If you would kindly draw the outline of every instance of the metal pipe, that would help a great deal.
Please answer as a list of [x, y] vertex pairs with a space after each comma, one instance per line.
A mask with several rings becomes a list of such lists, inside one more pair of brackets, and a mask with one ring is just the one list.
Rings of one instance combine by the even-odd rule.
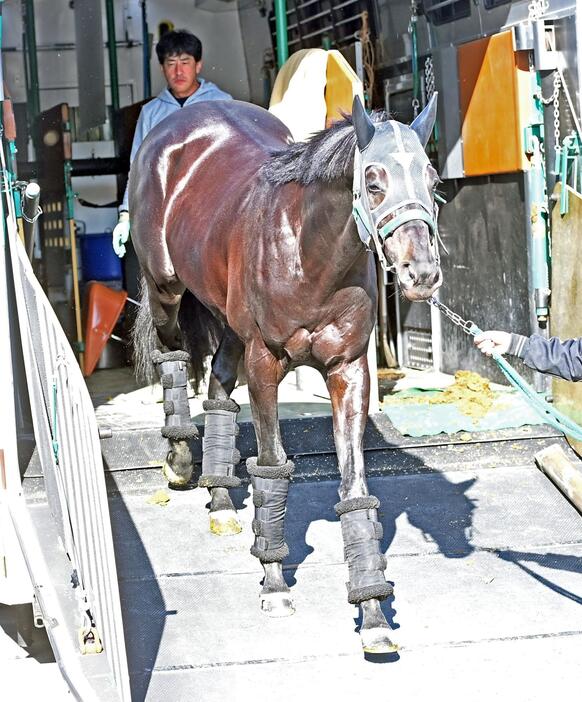
[[[75, 159], [70, 161], [71, 173], [71, 177], [114, 175], [127, 172], [128, 164], [126, 160], [120, 157], [101, 157], [99, 158], [93, 158]], [[42, 170], [42, 165], [37, 162], [32, 162], [18, 161], [17, 165], [19, 177], [26, 181], [32, 178], [38, 178], [39, 174]]]
[[119, 96], [119, 85], [117, 61], [116, 41], [115, 30], [115, 17], [113, 0], [106, 0], [107, 36], [107, 43], [109, 62], [110, 79], [111, 103], [113, 114], [117, 111], [120, 105]]
[[22, 213], [24, 241], [28, 257], [32, 262], [35, 240], [34, 232], [35, 230], [35, 224], [39, 210], [40, 188], [37, 183], [31, 182], [26, 187], [22, 200]]
[[79, 273], [77, 255], [77, 249], [74, 216], [74, 193], [71, 181], [71, 160], [66, 160], [64, 164], [64, 173], [66, 200], [66, 216], [68, 220], [71, 252], [71, 258], [73, 281], [73, 293], [75, 317], [77, 348], [79, 363], [82, 373], [84, 370], [84, 349], [79, 282]]
[[380, 343], [385, 362], [388, 368], [396, 368], [398, 365], [395, 355], [392, 340], [389, 334], [388, 320], [387, 287], [386, 274], [383, 270], [380, 265], [377, 265], [378, 292], [379, 306], [378, 315]]
[[147, 13], [146, 0], [141, 0], [142, 18], [143, 51], [143, 80], [144, 86], [143, 95], [144, 99], [151, 97], [151, 78], [150, 63], [149, 40], [149, 33], [147, 21]]
[[287, 17], [286, 10], [286, 0], [275, 0], [276, 35], [277, 43], [277, 64], [280, 69], [288, 57]]
[[30, 122], [32, 122], [40, 112], [40, 99], [36, 42], [35, 20], [34, 13], [34, 4], [33, 0], [24, 0], [22, 5], [25, 46], [25, 53], [27, 56], [27, 63], [28, 69], [26, 77], [26, 82], [28, 109]]

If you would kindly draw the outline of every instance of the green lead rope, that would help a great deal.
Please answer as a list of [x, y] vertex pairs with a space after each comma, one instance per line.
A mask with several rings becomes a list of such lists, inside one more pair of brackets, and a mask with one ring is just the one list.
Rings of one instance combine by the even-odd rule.
[[[542, 398], [512, 366], [504, 357], [494, 352], [491, 356], [512, 386], [516, 388], [524, 394], [531, 405], [544, 420], [548, 424], [579, 441], [582, 441], [582, 427], [565, 415], [554, 408]], [[467, 329], [471, 335], [476, 336], [483, 331], [474, 323]]]
[[[491, 356], [511, 385], [523, 393], [528, 401], [534, 409], [544, 420], [548, 424], [579, 441], [582, 441], [582, 427], [547, 403], [508, 362], [504, 357], [496, 353], [492, 353]], [[426, 302], [437, 309], [464, 332], [469, 335], [476, 336], [483, 331], [471, 320], [465, 320], [441, 302], [432, 296]]]

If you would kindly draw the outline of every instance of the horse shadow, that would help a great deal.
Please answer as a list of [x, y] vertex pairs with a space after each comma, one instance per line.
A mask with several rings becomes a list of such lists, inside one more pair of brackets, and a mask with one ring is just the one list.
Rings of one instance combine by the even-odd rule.
[[582, 574], [582, 557], [569, 554], [561, 554], [549, 552], [543, 553], [534, 553], [505, 549], [496, 551], [496, 555], [503, 560], [513, 564], [539, 583], [565, 598], [582, 605], [582, 597], [553, 582], [522, 562], [529, 562], [545, 568]]
[[[420, 552], [437, 552], [451, 559], [464, 558], [472, 554], [475, 548], [471, 542], [473, 515], [477, 505], [476, 500], [468, 495], [477, 478], [452, 481], [440, 472], [429, 467], [420, 459], [407, 454], [407, 473], [391, 475], [391, 479], [378, 475], [367, 478], [370, 492], [381, 500], [378, 516], [383, 528], [381, 548], [386, 555], [406, 555]], [[289, 492], [286, 522], [286, 539], [291, 550], [284, 567], [286, 580], [291, 587], [296, 583], [297, 569], [318, 549], [326, 552], [321, 556], [338, 563], [343, 562], [343, 548], [339, 520], [335, 514], [334, 504], [338, 502], [338, 480], [330, 479], [317, 483], [317, 489], [313, 491], [311, 481], [294, 481]], [[392, 629], [399, 628], [395, 597], [391, 596], [382, 603], [383, 612]], [[321, 532], [330, 530], [323, 527], [322, 522], [337, 523], [333, 538], [323, 538]], [[369, 660], [375, 662], [388, 662], [399, 659], [397, 653], [384, 656], [370, 656]], [[354, 620], [356, 630], [361, 626], [361, 613]], [[403, 519], [417, 531], [416, 536], [410, 528], [403, 528]], [[396, 585], [390, 578], [390, 559], [386, 573], [389, 583]], [[396, 545], [396, 553], [391, 552]]]
[[131, 699], [135, 702], [143, 702], [147, 695], [168, 616], [176, 615], [176, 611], [167, 610], [164, 597], [153, 565], [122, 493], [111, 474], [106, 474], [109, 502], [109, 507], [117, 569], [123, 623], [130, 681]]

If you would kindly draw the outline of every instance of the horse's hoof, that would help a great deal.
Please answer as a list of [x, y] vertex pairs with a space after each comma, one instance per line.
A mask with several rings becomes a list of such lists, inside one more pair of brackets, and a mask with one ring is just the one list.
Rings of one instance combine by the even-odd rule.
[[186, 487], [189, 483], [193, 472], [193, 468], [182, 470], [178, 473], [173, 470], [167, 462], [165, 462], [162, 469], [162, 473], [168, 482], [170, 487], [179, 489]]
[[227, 510], [218, 510], [210, 513], [210, 529], [211, 533], [221, 536], [235, 535], [241, 533], [242, 527], [235, 510], [225, 509]]
[[399, 646], [391, 641], [388, 634], [391, 630], [385, 627], [375, 627], [377, 628], [364, 629], [360, 630], [360, 636], [364, 652], [372, 654], [380, 654], [393, 653], [398, 651]]
[[274, 592], [272, 593], [265, 593], [260, 595], [261, 605], [262, 611], [270, 617], [275, 618], [279, 618], [291, 616], [295, 613], [295, 608], [291, 596], [289, 592]]

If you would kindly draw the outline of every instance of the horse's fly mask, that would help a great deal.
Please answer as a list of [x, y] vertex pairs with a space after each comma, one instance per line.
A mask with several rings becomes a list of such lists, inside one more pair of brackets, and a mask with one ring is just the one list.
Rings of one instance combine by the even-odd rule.
[[[353, 213], [361, 240], [368, 248], [372, 239], [382, 265], [387, 271], [389, 267], [384, 256], [382, 244], [400, 225], [419, 219], [427, 224], [431, 233], [431, 240], [436, 242], [438, 209], [427, 183], [426, 172], [430, 164], [424, 149], [433, 126], [436, 113], [436, 93], [427, 106], [410, 127], [392, 120], [374, 125], [366, 114], [358, 97], [354, 98], [353, 117], [357, 138], [354, 163], [353, 201]], [[374, 166], [386, 172], [388, 186], [384, 199], [376, 208], [371, 209], [366, 188], [366, 171], [369, 166]]]

